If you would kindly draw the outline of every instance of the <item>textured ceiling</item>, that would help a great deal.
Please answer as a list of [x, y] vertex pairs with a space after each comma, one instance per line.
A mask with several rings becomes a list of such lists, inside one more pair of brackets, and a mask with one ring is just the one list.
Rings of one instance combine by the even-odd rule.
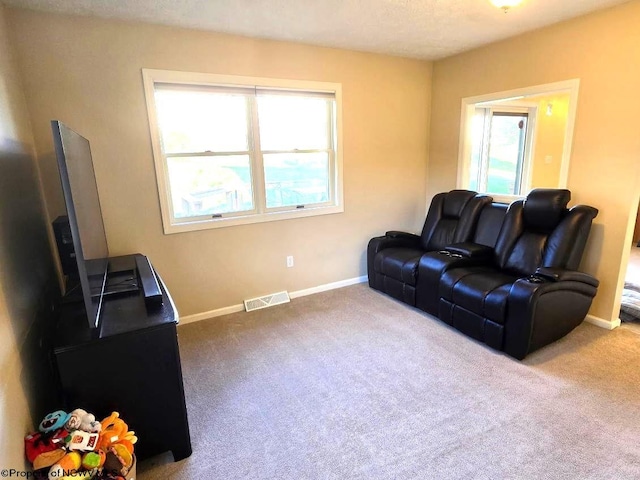
[[490, 4], [488, 0], [0, 0], [6, 5], [71, 14], [78, 14], [179, 26], [251, 36], [433, 60], [441, 58], [547, 25], [611, 6], [624, 3], [628, 0], [527, 0], [506, 14]]

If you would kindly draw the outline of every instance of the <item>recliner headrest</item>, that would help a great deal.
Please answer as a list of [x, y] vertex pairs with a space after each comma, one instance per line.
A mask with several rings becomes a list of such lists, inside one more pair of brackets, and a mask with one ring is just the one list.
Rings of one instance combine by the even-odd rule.
[[533, 189], [526, 197], [523, 204], [523, 214], [526, 225], [537, 230], [548, 232], [554, 229], [566, 214], [567, 210], [567, 205], [571, 198], [571, 191], [564, 189]]
[[476, 196], [476, 192], [465, 190], [452, 190], [445, 195], [442, 211], [444, 217], [455, 218], [460, 218], [464, 209], [464, 208], [470, 199]]

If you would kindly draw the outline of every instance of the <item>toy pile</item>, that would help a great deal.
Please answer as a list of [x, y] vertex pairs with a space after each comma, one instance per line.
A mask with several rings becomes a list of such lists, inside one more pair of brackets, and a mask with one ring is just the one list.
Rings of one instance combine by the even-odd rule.
[[134, 463], [133, 451], [137, 438], [133, 431], [129, 431], [127, 425], [119, 416], [118, 412], [114, 412], [101, 422], [96, 421], [95, 416], [82, 409], [76, 409], [69, 413], [59, 410], [49, 414], [40, 422], [37, 432], [25, 436], [25, 451], [27, 459], [32, 463], [36, 478], [52, 480], [92, 479], [97, 480], [125, 480]]

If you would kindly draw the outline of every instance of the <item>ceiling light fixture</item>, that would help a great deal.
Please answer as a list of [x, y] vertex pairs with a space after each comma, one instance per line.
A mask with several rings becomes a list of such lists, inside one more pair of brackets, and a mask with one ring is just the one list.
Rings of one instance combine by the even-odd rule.
[[491, 3], [495, 6], [501, 9], [506, 13], [508, 12], [511, 7], [514, 7], [522, 3], [522, 0], [490, 0]]

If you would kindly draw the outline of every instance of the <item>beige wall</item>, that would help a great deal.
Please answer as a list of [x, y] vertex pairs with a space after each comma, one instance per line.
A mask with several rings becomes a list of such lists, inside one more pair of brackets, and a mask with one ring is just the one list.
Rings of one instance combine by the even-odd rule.
[[[26, 104], [7, 35], [6, 14], [4, 7], [0, 3], [0, 468], [24, 469], [23, 437], [32, 427], [32, 414], [38, 414], [38, 408], [33, 408], [40, 394], [46, 394], [47, 384], [36, 385], [34, 379], [39, 327], [46, 291], [53, 284], [57, 289], [46, 232], [45, 222]], [[37, 392], [40, 387], [45, 392]]]
[[[41, 169], [46, 180], [45, 193], [52, 217], [63, 211], [48, 121], [60, 119], [91, 141], [109, 246], [113, 255], [139, 251], [148, 255], [167, 283], [182, 315], [194, 314], [240, 303], [244, 299], [281, 290], [294, 291], [365, 275], [365, 248], [369, 238], [388, 229], [418, 230], [424, 220], [431, 80], [431, 63], [420, 61], [151, 25], [39, 13], [19, 9], [10, 10], [12, 34], [22, 70]], [[343, 85], [343, 129], [345, 213], [339, 214], [170, 235], [163, 235], [140, 69], [148, 68], [337, 82]], [[286, 255], [295, 256], [295, 268], [286, 269]]]
[[[559, 185], [560, 174], [570, 98], [569, 94], [560, 94], [534, 98], [538, 105], [536, 119], [536, 131], [533, 162], [532, 166], [531, 181], [532, 188], [539, 187], [555, 187]], [[552, 107], [552, 115], [547, 115], [547, 107], [550, 103]]]
[[597, 276], [602, 283], [590, 313], [605, 320], [617, 320], [622, 282], [620, 271], [621, 260], [626, 264], [633, 227], [632, 213], [636, 211], [639, 192], [640, 138], [638, 132], [637, 113], [640, 109], [638, 90], [640, 81], [640, 1], [634, 1], [624, 5], [559, 24], [434, 63], [433, 75], [428, 196], [455, 187], [456, 179], [461, 98], [577, 78], [581, 80], [568, 185], [573, 194], [572, 202], [593, 205], [599, 210], [582, 265], [583, 269]]

